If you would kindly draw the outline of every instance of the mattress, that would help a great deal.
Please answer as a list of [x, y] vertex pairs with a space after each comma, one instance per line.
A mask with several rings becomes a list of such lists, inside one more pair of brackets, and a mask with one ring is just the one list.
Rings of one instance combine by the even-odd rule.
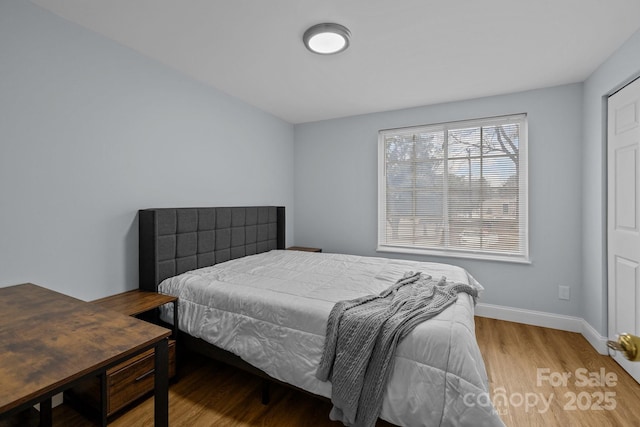
[[[159, 286], [160, 292], [179, 297], [179, 329], [235, 354], [272, 377], [318, 395], [331, 398], [331, 383], [320, 381], [315, 375], [323, 351], [328, 315], [336, 302], [379, 293], [393, 284], [408, 271], [420, 272], [452, 281], [471, 284], [481, 290], [481, 285], [461, 267], [444, 264], [336, 254], [275, 250], [229, 261], [209, 267], [191, 271], [165, 280]], [[473, 317], [474, 301], [467, 293], [460, 293], [456, 302], [438, 315], [416, 327], [398, 346], [393, 370], [387, 385], [380, 417], [394, 424], [402, 426], [502, 426], [502, 422], [488, 399], [488, 383], [485, 367], [476, 341]], [[170, 309], [161, 315], [172, 324]]]

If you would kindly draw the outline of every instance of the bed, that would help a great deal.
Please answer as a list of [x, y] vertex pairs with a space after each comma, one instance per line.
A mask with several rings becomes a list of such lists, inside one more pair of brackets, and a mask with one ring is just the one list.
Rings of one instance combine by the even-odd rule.
[[[336, 302], [378, 293], [392, 285], [408, 271], [420, 271], [435, 277], [447, 276], [447, 280], [469, 284], [480, 290], [481, 286], [464, 269], [451, 265], [351, 255], [289, 251], [285, 249], [285, 211], [283, 207], [259, 206], [253, 207], [176, 208], [139, 210], [139, 244], [140, 288], [179, 296], [181, 339], [190, 349], [268, 378], [325, 398], [331, 398], [331, 382], [320, 381], [315, 375], [323, 349], [329, 313]], [[433, 426], [438, 425], [503, 426], [488, 397], [488, 383], [485, 368], [475, 337], [473, 317], [474, 301], [470, 295], [461, 293], [453, 304], [431, 319], [419, 325], [400, 342], [394, 357], [395, 362], [384, 395], [380, 418], [400, 426]], [[162, 313], [163, 319], [172, 323], [172, 311]]]

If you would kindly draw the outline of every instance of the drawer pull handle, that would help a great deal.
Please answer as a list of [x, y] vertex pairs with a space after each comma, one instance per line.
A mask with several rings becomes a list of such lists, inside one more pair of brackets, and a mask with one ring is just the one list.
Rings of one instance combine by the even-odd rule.
[[135, 379], [136, 383], [138, 381], [140, 381], [149, 376], [155, 373], [155, 369], [151, 369], [151, 370], [147, 372], [136, 378]]

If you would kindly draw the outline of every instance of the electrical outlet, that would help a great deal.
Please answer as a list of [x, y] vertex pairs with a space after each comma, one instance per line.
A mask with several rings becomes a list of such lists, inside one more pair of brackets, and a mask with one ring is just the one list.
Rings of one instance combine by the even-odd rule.
[[568, 286], [559, 286], [559, 299], [564, 300], [569, 300], [570, 298], [570, 287]]

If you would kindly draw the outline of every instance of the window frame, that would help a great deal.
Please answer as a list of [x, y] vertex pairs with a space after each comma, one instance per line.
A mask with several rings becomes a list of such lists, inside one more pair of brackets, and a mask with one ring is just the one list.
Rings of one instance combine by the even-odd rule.
[[[528, 150], [528, 119], [526, 113], [507, 115], [438, 123], [416, 126], [387, 129], [378, 131], [378, 223], [377, 252], [385, 252], [482, 260], [499, 261], [530, 264], [529, 243], [529, 210], [528, 171], [529, 167]], [[431, 132], [438, 130], [443, 130], [446, 136], [444, 141], [448, 141], [448, 134], [449, 130], [493, 126], [517, 122], [520, 126], [518, 150], [519, 176], [518, 188], [519, 196], [519, 236], [521, 236], [521, 251], [517, 253], [508, 253], [483, 249], [465, 249], [453, 247], [423, 247], [386, 242], [387, 224], [387, 212], [386, 151], [385, 140], [387, 136], [410, 133]], [[443, 220], [448, 221], [449, 217], [443, 212]], [[444, 157], [449, 156], [448, 152], [444, 152]]]

